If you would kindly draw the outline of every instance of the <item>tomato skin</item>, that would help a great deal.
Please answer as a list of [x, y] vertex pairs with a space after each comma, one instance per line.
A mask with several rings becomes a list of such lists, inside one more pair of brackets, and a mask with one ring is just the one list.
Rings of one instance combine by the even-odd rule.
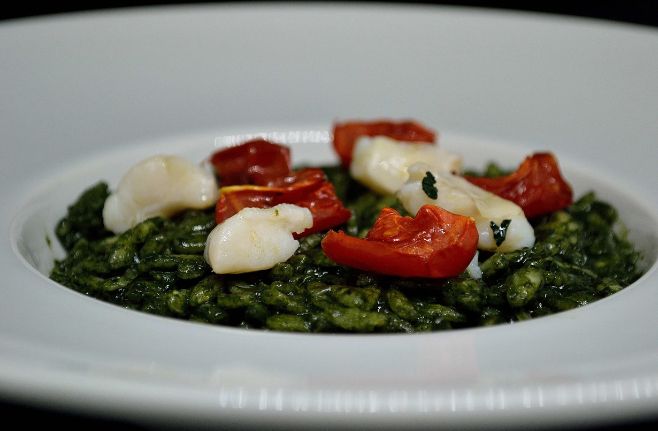
[[352, 121], [334, 124], [333, 133], [333, 146], [343, 166], [347, 167], [351, 164], [352, 158], [352, 153], [356, 144], [356, 140], [362, 136], [374, 137], [375, 136], [386, 136], [399, 141], [415, 142], [434, 143], [436, 139], [436, 133], [417, 122], [411, 121], [404, 121], [396, 122], [388, 120], [378, 120], [374, 121]]
[[414, 218], [401, 216], [394, 209], [384, 208], [365, 239], [350, 236], [341, 231], [329, 231], [321, 243], [323, 250], [327, 256], [339, 264], [377, 273], [402, 277], [444, 278], [457, 276], [464, 271], [475, 255], [478, 241], [478, 234], [475, 223], [472, 218], [455, 214], [433, 205], [423, 205]]
[[300, 199], [305, 196], [310, 192], [321, 186], [327, 179], [322, 169], [316, 168], [305, 168], [284, 177], [279, 178], [271, 182], [269, 187], [275, 189], [279, 190], [286, 195], [286, 199], [291, 200], [295, 200]]
[[259, 185], [266, 186], [279, 179], [292, 174], [290, 150], [288, 147], [270, 142], [263, 139], [255, 139], [239, 145], [219, 150], [211, 155], [210, 161], [219, 177], [222, 186], [245, 184]]
[[528, 219], [562, 209], [570, 205], [573, 201], [573, 193], [571, 187], [562, 176], [556, 159], [551, 153], [536, 153], [525, 159], [516, 171], [506, 176], [496, 178], [464, 177], [470, 182], [494, 194], [514, 202], [521, 207]]
[[313, 233], [321, 232], [333, 227], [344, 224], [351, 216], [351, 211], [345, 207], [337, 196], [333, 185], [328, 180], [316, 189], [312, 191], [305, 196], [293, 202], [289, 202], [309, 209], [313, 216], [313, 226], [300, 234], [293, 234], [295, 238], [303, 237]]
[[235, 186], [225, 187], [220, 189], [220, 197], [215, 206], [215, 219], [218, 224], [239, 212], [242, 208], [268, 208], [274, 206], [273, 202], [275, 197], [282, 194], [280, 191], [261, 186], [256, 186], [247, 185], [243, 186]]
[[294, 235], [296, 239], [343, 224], [350, 218], [351, 212], [345, 207], [337, 196], [333, 185], [329, 182], [321, 169], [313, 168], [307, 168], [290, 175], [271, 182], [275, 185], [270, 187], [249, 185], [225, 187], [220, 190], [220, 196], [215, 209], [215, 219], [218, 224], [247, 207], [262, 208], [268, 208], [283, 203], [288, 203], [307, 208], [311, 211], [313, 218], [313, 226], [301, 233]]

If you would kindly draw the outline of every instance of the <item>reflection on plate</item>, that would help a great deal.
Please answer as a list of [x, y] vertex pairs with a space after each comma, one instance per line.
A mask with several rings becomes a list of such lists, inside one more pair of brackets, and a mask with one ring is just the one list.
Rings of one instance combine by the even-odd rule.
[[[596, 422], [654, 414], [658, 408], [658, 304], [656, 272], [658, 201], [654, 192], [658, 102], [656, 82], [658, 35], [644, 29], [572, 20], [565, 22], [536, 16], [436, 8], [321, 6], [223, 6], [207, 8], [140, 10], [26, 21], [0, 27], [0, 90], [0, 138], [3, 144], [0, 220], [11, 236], [0, 249], [3, 276], [0, 321], [0, 392], [9, 398], [149, 421], [177, 419], [195, 423], [368, 424], [393, 427], [411, 424], [522, 424], [528, 418], [543, 424]], [[327, 161], [332, 155], [312, 144], [328, 140], [326, 120], [340, 118], [415, 117], [442, 130], [441, 145], [461, 151], [474, 166], [491, 158], [517, 160], [530, 151], [543, 148], [559, 154], [566, 174], [580, 192], [593, 187], [619, 208], [635, 242], [644, 250], [648, 273], [625, 291], [577, 310], [518, 324], [434, 334], [366, 336], [312, 336], [246, 331], [171, 320], [126, 310], [81, 296], [44, 278], [54, 254], [45, 241], [55, 221], [82, 188], [102, 177], [114, 182], [134, 159], [167, 150], [201, 160], [213, 146], [242, 133], [277, 133], [293, 146], [298, 161]]]

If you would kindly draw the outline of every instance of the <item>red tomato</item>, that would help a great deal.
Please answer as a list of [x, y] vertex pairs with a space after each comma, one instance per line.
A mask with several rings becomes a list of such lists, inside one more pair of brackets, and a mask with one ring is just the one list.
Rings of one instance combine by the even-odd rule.
[[275, 197], [283, 193], [279, 190], [261, 186], [243, 185], [245, 186], [234, 186], [224, 187], [220, 189], [220, 197], [216, 204], [215, 213], [215, 219], [218, 224], [239, 212], [241, 209], [249, 207], [258, 208], [266, 208], [274, 206], [273, 201]]
[[333, 146], [341, 161], [342, 165], [348, 167], [351, 163], [352, 155], [357, 139], [362, 136], [386, 136], [400, 141], [415, 142], [434, 143], [436, 138], [435, 132], [414, 121], [406, 121], [396, 122], [384, 120], [366, 122], [364, 121], [353, 121], [342, 123], [335, 123], [333, 133]]
[[262, 139], [255, 139], [242, 144], [217, 151], [211, 156], [210, 161], [214, 167], [222, 186], [241, 184], [249, 184], [265, 186], [278, 179], [292, 174], [290, 151], [288, 147], [272, 143]]
[[350, 217], [351, 213], [342, 203], [335, 193], [333, 185], [329, 182], [321, 169], [307, 168], [289, 176], [277, 179], [272, 187], [255, 186], [251, 185], [223, 187], [220, 191], [220, 198], [217, 203], [215, 213], [216, 222], [220, 223], [246, 207], [267, 208], [283, 203], [288, 203], [307, 208], [311, 211], [313, 218], [313, 226], [299, 234], [295, 234], [296, 238], [319, 232], [345, 223]]
[[287, 201], [288, 196], [284, 196], [276, 199], [277, 203], [292, 203], [310, 210], [313, 216], [313, 226], [300, 234], [295, 234], [294, 237], [302, 237], [314, 233], [321, 232], [333, 227], [341, 225], [346, 222], [351, 216], [351, 211], [345, 207], [337, 196], [334, 187], [329, 181], [325, 181], [322, 185], [298, 199], [292, 202]]
[[273, 188], [279, 189], [286, 195], [286, 199], [291, 201], [299, 199], [305, 196], [311, 191], [316, 189], [328, 180], [322, 169], [316, 168], [305, 168], [289, 175], [278, 179], [271, 182], [270, 187]]
[[349, 236], [342, 232], [329, 231], [321, 243], [322, 248], [326, 255], [339, 264], [382, 274], [404, 277], [442, 278], [456, 276], [463, 272], [474, 257], [478, 241], [478, 233], [475, 222], [472, 218], [455, 214], [433, 205], [423, 205], [414, 218], [401, 216], [394, 209], [384, 208], [365, 239]]
[[530, 218], [562, 209], [570, 205], [573, 201], [572, 187], [562, 178], [557, 161], [551, 153], [537, 153], [526, 158], [516, 171], [509, 175], [497, 178], [465, 177], [468, 181], [494, 194], [514, 202], [522, 208], [526, 217]]

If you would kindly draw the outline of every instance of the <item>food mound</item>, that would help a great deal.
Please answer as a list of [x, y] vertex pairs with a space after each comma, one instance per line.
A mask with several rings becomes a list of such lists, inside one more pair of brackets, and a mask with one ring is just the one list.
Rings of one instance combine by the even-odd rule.
[[493, 162], [481, 173], [463, 171], [461, 156], [439, 147], [436, 132], [414, 121], [349, 121], [333, 125], [333, 143], [340, 165], [294, 168], [289, 147], [259, 138], [213, 152], [201, 165], [176, 156], [157, 155], [131, 166], [114, 190], [102, 181], [83, 192], [54, 230], [67, 254], [53, 268], [50, 278], [79, 292], [127, 308], [165, 316], [234, 327], [303, 332], [357, 333], [418, 332], [482, 326], [530, 319], [585, 305], [623, 289], [639, 277], [638, 253], [620, 231], [616, 210], [590, 192], [573, 202], [572, 189], [562, 175], [556, 158], [550, 153], [535, 153], [523, 160], [515, 171], [505, 171]]

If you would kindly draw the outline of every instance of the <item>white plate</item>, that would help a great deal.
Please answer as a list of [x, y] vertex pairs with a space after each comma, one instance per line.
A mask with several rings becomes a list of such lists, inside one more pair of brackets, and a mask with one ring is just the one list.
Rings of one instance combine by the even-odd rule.
[[[0, 26], [0, 168], [1, 224], [7, 235], [0, 246], [0, 395], [12, 399], [137, 420], [195, 424], [294, 424], [404, 426], [583, 424], [650, 416], [658, 414], [658, 273], [656, 269], [658, 211], [657, 182], [658, 33], [638, 27], [532, 15], [432, 7], [263, 5], [134, 10], [9, 22]], [[34, 268], [46, 271], [53, 254], [45, 243], [53, 224], [81, 189], [100, 177], [114, 181], [136, 156], [169, 150], [201, 159], [227, 135], [276, 131], [293, 143], [297, 159], [326, 160], [331, 156], [324, 142], [333, 119], [382, 117], [416, 118], [441, 131], [444, 145], [462, 149], [472, 167], [491, 157], [513, 166], [527, 153], [541, 148], [556, 152], [578, 192], [593, 187], [620, 208], [634, 239], [646, 254], [647, 275], [622, 293], [577, 310], [518, 324], [433, 334], [368, 336], [298, 335], [248, 331], [182, 322], [125, 310], [56, 286]]]

